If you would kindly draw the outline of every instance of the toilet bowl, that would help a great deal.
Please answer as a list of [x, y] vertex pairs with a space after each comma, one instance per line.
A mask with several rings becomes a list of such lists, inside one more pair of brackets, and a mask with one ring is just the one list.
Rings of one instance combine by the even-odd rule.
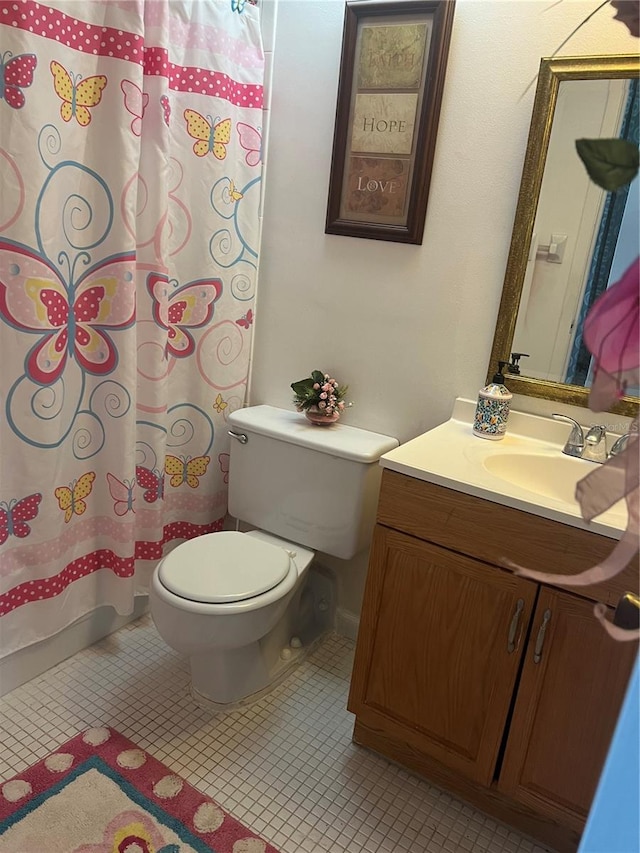
[[154, 572], [150, 592], [150, 607], [158, 632], [169, 646], [190, 658], [193, 695], [204, 703], [227, 708], [232, 705], [253, 698], [272, 683], [301, 653], [295, 647], [289, 651], [290, 639], [273, 630], [282, 624], [286, 609], [300, 599], [304, 580], [314, 555], [311, 550], [256, 530], [245, 533], [230, 531], [207, 534], [183, 543], [160, 562]]
[[327, 597], [322, 588], [321, 571], [311, 568], [316, 550], [347, 561], [370, 543], [381, 473], [379, 457], [399, 444], [395, 438], [340, 424], [323, 427], [313, 426], [299, 413], [262, 405], [234, 411], [228, 418], [231, 439], [229, 467], [229, 513], [254, 529], [246, 533], [227, 531], [206, 534], [178, 545], [155, 569], [150, 590], [150, 612], [160, 634], [169, 646], [190, 658], [193, 694], [199, 703], [222, 710], [252, 701], [279, 682], [329, 629]]

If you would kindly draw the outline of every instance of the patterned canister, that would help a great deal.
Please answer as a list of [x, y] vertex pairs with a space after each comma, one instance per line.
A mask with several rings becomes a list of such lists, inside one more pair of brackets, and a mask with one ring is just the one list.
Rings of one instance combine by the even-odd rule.
[[501, 371], [506, 362], [500, 362], [499, 372], [494, 375], [492, 382], [479, 391], [473, 427], [473, 432], [476, 436], [492, 440], [500, 440], [505, 436], [510, 405], [513, 395], [504, 384], [504, 376]]

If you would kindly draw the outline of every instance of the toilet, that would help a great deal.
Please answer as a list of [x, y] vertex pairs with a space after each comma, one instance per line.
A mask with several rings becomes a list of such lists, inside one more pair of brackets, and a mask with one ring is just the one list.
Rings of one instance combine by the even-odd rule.
[[190, 658], [192, 694], [200, 704], [224, 711], [256, 700], [281, 681], [308, 651], [314, 640], [313, 606], [305, 592], [316, 550], [347, 560], [370, 544], [381, 473], [379, 457], [399, 444], [395, 438], [340, 424], [324, 427], [310, 424], [302, 414], [263, 405], [238, 410], [230, 415], [229, 513], [252, 530], [209, 533], [182, 543], [160, 561], [154, 572], [150, 592], [150, 611], [158, 631], [168, 646]]

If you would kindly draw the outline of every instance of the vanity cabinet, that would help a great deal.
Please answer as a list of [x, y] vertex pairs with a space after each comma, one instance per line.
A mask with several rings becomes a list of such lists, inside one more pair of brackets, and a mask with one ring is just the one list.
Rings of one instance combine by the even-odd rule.
[[361, 622], [358, 653], [368, 661], [366, 675], [359, 667], [354, 673], [351, 708], [361, 722], [375, 726], [383, 717], [388, 733], [406, 738], [409, 744], [464, 775], [483, 784], [490, 785], [522, 655], [521, 639], [532, 614], [537, 584], [497, 570], [481, 562], [379, 525], [375, 532], [368, 577], [369, 592], [374, 594], [376, 604], [375, 625]]
[[592, 615], [595, 600], [612, 605], [624, 590], [637, 587], [637, 568], [631, 566], [607, 586], [568, 590], [542, 585], [514, 574], [504, 563], [504, 558], [531, 567], [549, 567], [566, 574], [576, 573], [611, 551], [613, 540], [384, 469], [348, 706], [356, 716], [354, 740], [406, 765], [485, 810], [562, 850], [575, 850], [599, 778], [637, 650], [635, 643], [615, 643]]
[[553, 817], [579, 831], [584, 824], [607, 753], [634, 658], [634, 643], [622, 644], [611, 640], [593, 616], [593, 602], [542, 586], [534, 615], [531, 638], [520, 680], [499, 781], [499, 788], [517, 801]]

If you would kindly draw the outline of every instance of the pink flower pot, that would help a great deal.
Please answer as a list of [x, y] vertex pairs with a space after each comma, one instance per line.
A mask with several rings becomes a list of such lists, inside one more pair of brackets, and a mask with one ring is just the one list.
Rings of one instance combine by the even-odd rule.
[[304, 411], [305, 416], [312, 424], [325, 426], [335, 423], [339, 420], [341, 412], [335, 410], [332, 414], [328, 415], [315, 407], [313, 407]]

